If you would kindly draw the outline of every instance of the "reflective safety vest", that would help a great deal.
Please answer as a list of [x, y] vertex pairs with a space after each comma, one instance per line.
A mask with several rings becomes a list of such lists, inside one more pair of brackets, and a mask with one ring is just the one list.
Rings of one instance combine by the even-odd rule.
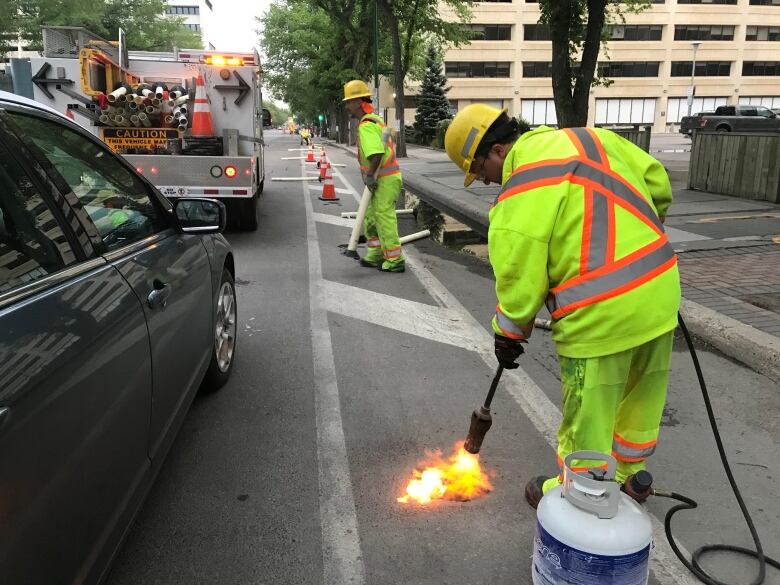
[[613, 353], [640, 345], [674, 328], [680, 295], [677, 260], [660, 221], [671, 201], [671, 190], [665, 170], [653, 157], [607, 130], [578, 128], [556, 131], [543, 127], [520, 137], [505, 160], [503, 188], [490, 215], [490, 258], [496, 273], [498, 304], [492, 327], [496, 332], [514, 339], [527, 339], [534, 317], [544, 301], [554, 320], [554, 338], [561, 354], [571, 357], [590, 357]]
[[[370, 167], [368, 157], [379, 152], [381, 145], [381, 133], [385, 126], [381, 118], [374, 114], [367, 114], [361, 118], [358, 125], [357, 138], [357, 148], [361, 174], [365, 180]], [[401, 173], [400, 167], [395, 154], [394, 141], [390, 138], [384, 150], [384, 156], [376, 177], [380, 178]], [[361, 141], [368, 152], [368, 156], [364, 154]]]

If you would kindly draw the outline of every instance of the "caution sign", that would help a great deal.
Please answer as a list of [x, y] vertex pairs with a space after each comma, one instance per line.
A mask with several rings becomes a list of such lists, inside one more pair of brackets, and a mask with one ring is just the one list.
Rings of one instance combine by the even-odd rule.
[[143, 149], [166, 148], [168, 144], [168, 140], [174, 140], [179, 138], [179, 133], [176, 129], [154, 128], [100, 128], [101, 138], [109, 148], [116, 152], [128, 149]]

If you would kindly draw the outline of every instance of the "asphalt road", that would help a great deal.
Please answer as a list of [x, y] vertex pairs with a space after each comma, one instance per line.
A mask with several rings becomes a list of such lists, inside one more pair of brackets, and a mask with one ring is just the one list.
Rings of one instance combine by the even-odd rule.
[[[217, 394], [197, 398], [107, 581], [110, 585], [411, 584], [531, 584], [530, 562], [535, 514], [523, 501], [523, 486], [532, 475], [555, 472], [554, 432], [561, 413], [557, 364], [548, 332], [536, 331], [519, 371], [504, 378], [494, 401], [494, 423], [482, 449], [481, 462], [491, 473], [494, 490], [483, 498], [466, 503], [444, 502], [424, 507], [396, 503], [416, 463], [432, 448], [448, 452], [465, 436], [471, 411], [484, 397], [495, 366], [488, 326], [495, 303], [490, 270], [477, 260], [425, 240], [406, 247], [409, 270], [404, 274], [382, 274], [341, 256], [338, 246], [349, 238], [339, 212], [355, 209], [359, 178], [353, 158], [332, 149], [330, 159], [349, 165], [335, 173], [340, 202], [324, 204], [318, 200], [320, 186], [266, 181], [258, 232], [227, 234], [236, 250], [240, 333], [233, 379]], [[658, 486], [695, 497], [701, 508], [678, 515], [674, 527], [680, 542], [690, 551], [713, 540], [750, 546], [749, 538], [718, 461], [691, 362], [678, 339], [659, 449], [650, 464]], [[780, 389], [764, 377], [703, 348], [700, 354], [729, 456], [768, 553], [780, 558]], [[664, 585], [696, 583], [671, 555], [661, 529], [667, 501], [656, 499], [649, 502], [657, 537], [650, 583]], [[301, 161], [281, 161], [298, 142], [278, 132], [269, 132], [266, 165], [269, 177], [300, 176], [306, 172]], [[753, 577], [747, 560], [713, 559], [722, 579], [746, 583]], [[413, 218], [399, 219], [402, 233], [417, 231]], [[765, 583], [780, 584], [780, 575], [771, 572]]]

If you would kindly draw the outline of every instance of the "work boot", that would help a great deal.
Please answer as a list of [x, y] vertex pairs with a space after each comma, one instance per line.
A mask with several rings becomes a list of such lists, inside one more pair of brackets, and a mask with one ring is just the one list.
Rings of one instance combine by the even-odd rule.
[[645, 502], [648, 497], [652, 494], [652, 475], [648, 472], [640, 469], [637, 473], [627, 476], [620, 489], [640, 504]]
[[384, 262], [379, 269], [383, 272], [397, 273], [401, 273], [405, 272], [405, 262], [398, 263], [392, 264], [388, 262]]
[[359, 264], [363, 267], [378, 269], [382, 269], [381, 268], [383, 261], [381, 257], [375, 260], [364, 258], [359, 259]]
[[551, 478], [548, 476], [540, 476], [542, 475], [533, 477], [526, 485], [525, 490], [525, 498], [528, 503], [533, 509], [537, 509], [539, 503], [544, 495], [543, 490], [543, 484]]

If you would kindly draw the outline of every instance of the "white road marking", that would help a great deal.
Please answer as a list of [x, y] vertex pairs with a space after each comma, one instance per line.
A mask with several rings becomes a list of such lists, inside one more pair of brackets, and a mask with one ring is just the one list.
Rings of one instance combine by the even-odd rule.
[[[450, 311], [461, 319], [460, 326], [469, 330], [470, 342], [465, 348], [474, 350], [492, 371], [496, 366], [492, 336], [424, 265], [412, 247], [405, 247], [404, 252], [407, 265], [418, 279], [426, 290], [440, 305]], [[561, 413], [528, 374], [521, 368], [505, 371], [502, 377], [501, 388], [505, 388], [522, 409], [535, 427], [555, 452], [557, 445], [557, 431], [561, 418]], [[653, 527], [653, 543], [651, 568], [659, 582], [665, 585], [698, 585], [699, 581], [680, 565], [679, 561], [666, 540], [662, 522], [655, 516], [650, 514]], [[355, 190], [338, 169], [334, 169], [335, 173], [348, 189], [356, 202], [360, 202], [360, 194]], [[678, 545], [683, 555], [690, 558], [690, 554], [683, 546]], [[349, 316], [359, 319], [363, 317], [358, 311]]]
[[365, 581], [365, 571], [363, 563], [348, 459], [341, 415], [338, 385], [326, 309], [319, 294], [322, 272], [320, 253], [312, 202], [305, 186], [302, 190], [306, 210], [309, 275], [310, 322], [312, 338], [313, 370], [316, 415], [320, 518], [322, 534], [324, 585], [363, 585]]
[[322, 223], [344, 227], [350, 229], [354, 226], [355, 220], [353, 219], [343, 218], [333, 215], [315, 212], [313, 215], [315, 222]]

